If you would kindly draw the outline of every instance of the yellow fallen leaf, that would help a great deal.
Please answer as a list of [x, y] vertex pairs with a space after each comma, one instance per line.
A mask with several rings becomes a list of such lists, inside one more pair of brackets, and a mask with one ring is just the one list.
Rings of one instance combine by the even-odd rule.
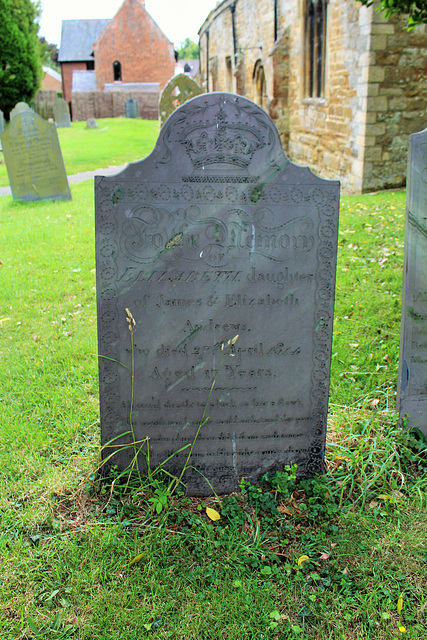
[[299, 557], [298, 562], [297, 561], [298, 566], [302, 566], [304, 563], [309, 561], [309, 557], [307, 555], [303, 555]]
[[217, 520], [221, 519], [221, 517], [219, 513], [215, 510], [211, 508], [207, 507], [206, 509], [206, 513], [209, 518], [213, 521], [217, 521]]
[[289, 509], [286, 507], [282, 505], [278, 505], [277, 509], [279, 513], [282, 513], [290, 516], [293, 515], [293, 512]]
[[401, 594], [398, 599], [397, 604], [397, 613], [400, 614], [402, 610], [403, 606], [403, 594]]
[[391, 500], [391, 496], [386, 494], [382, 494], [378, 496], [378, 499], [380, 499], [384, 501], [389, 501]]
[[403, 626], [399, 626], [398, 628], [401, 633], [405, 633], [406, 632], [406, 628]]
[[142, 553], [138, 555], [129, 562], [129, 566], [131, 566], [136, 563], [140, 561], [142, 559], [145, 554], [145, 552]]

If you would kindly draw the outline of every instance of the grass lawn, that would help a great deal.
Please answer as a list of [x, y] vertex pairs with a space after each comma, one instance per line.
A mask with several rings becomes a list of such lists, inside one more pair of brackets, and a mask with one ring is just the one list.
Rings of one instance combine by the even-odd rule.
[[[99, 484], [95, 473], [100, 456], [97, 385], [93, 183], [72, 184], [72, 202], [15, 203], [10, 197], [0, 198], [0, 234], [6, 241], [1, 248], [0, 373], [1, 438], [0, 447], [0, 639], [140, 640], [145, 637], [205, 640], [315, 639], [382, 640], [401, 637], [417, 640], [427, 638], [427, 512], [426, 508], [427, 456], [425, 444], [399, 427], [394, 407], [398, 360], [405, 192], [393, 192], [342, 198], [333, 349], [327, 463], [326, 475], [296, 485], [292, 468], [265, 480], [262, 486], [243, 485], [241, 493], [220, 500], [172, 497], [159, 515], [154, 508], [162, 487], [114, 489]], [[68, 172], [122, 162], [144, 156], [149, 148], [132, 157], [99, 155], [102, 129], [88, 133], [80, 123], [60, 132]], [[86, 165], [78, 167], [74, 136], [96, 136], [95, 151], [88, 146]], [[222, 517], [214, 522], [206, 514], [206, 506], [216, 510]]]
[[[123, 165], [142, 158], [149, 154], [153, 148], [159, 133], [159, 125], [157, 121], [150, 121], [138, 119], [132, 119], [124, 118], [114, 118], [98, 119], [98, 129], [88, 129], [85, 122], [73, 122], [70, 128], [57, 128], [58, 135], [67, 175], [72, 175], [78, 172]], [[9, 182], [5, 165], [2, 154], [0, 152], [0, 186], [8, 186]]]

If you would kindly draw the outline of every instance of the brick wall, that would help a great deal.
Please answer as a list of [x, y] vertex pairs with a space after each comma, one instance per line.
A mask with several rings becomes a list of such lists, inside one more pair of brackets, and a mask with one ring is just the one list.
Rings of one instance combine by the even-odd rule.
[[58, 97], [56, 91], [52, 90], [40, 90], [36, 95], [34, 99], [34, 108], [35, 112], [39, 114], [43, 119], [47, 120], [50, 118], [54, 118], [53, 106], [56, 104]]
[[136, 91], [124, 92], [111, 92], [95, 91], [93, 92], [76, 92], [72, 94], [72, 117], [73, 121], [80, 121], [92, 118], [121, 117], [125, 117], [125, 102], [131, 98], [138, 102], [138, 109], [139, 117], [150, 120], [158, 120], [159, 92], [140, 92]]
[[72, 84], [72, 78], [74, 70], [86, 70], [87, 68], [86, 62], [61, 62], [61, 69], [63, 88], [63, 97], [67, 102], [71, 102]]
[[105, 83], [114, 82], [113, 65], [115, 61], [120, 62], [122, 75], [121, 81], [125, 83], [138, 82], [160, 82], [161, 90], [174, 74], [175, 61], [173, 44], [169, 41], [145, 9], [144, 4], [141, 0], [125, 0], [115, 17], [111, 20], [98, 39], [94, 48], [97, 85], [98, 90], [103, 90]]

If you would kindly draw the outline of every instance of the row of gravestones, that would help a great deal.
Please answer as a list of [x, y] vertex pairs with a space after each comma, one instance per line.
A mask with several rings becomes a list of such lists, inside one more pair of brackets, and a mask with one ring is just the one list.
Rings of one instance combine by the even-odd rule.
[[[11, 125], [4, 131], [4, 115], [0, 111], [0, 126], [1, 142], [12, 192], [14, 199], [22, 201], [30, 201], [44, 199], [70, 199], [71, 197], [55, 125], [47, 123], [24, 102], [19, 102], [10, 113]], [[173, 79], [167, 86], [162, 94], [161, 111], [162, 118], [166, 118], [170, 111], [196, 94], [200, 93], [200, 89], [196, 83], [185, 75], [181, 74]], [[71, 127], [68, 103], [62, 99], [58, 99], [54, 107], [56, 127]], [[138, 102], [131, 98], [126, 104], [126, 117], [138, 118]], [[89, 128], [97, 127], [92, 118], [88, 123]]]
[[[135, 455], [129, 437], [131, 413], [133, 434], [138, 442], [149, 437], [151, 462], [156, 466], [168, 458], [167, 471], [178, 476], [205, 411], [210, 417], [197, 438], [184, 479], [189, 494], [210, 493], [204, 476], [218, 494], [236, 490], [242, 477], [253, 481], [290, 463], [297, 464], [300, 477], [322, 471], [326, 432], [338, 225], [339, 183], [318, 178], [307, 169], [292, 165], [284, 154], [276, 128], [266, 113], [247, 99], [229, 94], [206, 94], [186, 103], [167, 120], [152, 155], [113, 177], [96, 177], [97, 293], [101, 426], [105, 468], [116, 464], [124, 470]], [[427, 433], [427, 389], [426, 368], [427, 336], [427, 218], [427, 131], [411, 137], [399, 396], [401, 416], [408, 413], [414, 423]], [[46, 174], [53, 174], [58, 155], [49, 156], [55, 144], [42, 142], [49, 136], [25, 138], [38, 116], [27, 111], [14, 118], [10, 127], [18, 126], [23, 144], [15, 156], [16, 172], [23, 171], [19, 161], [25, 145], [33, 159], [45, 153]], [[134, 357], [133, 388], [129, 372]]]

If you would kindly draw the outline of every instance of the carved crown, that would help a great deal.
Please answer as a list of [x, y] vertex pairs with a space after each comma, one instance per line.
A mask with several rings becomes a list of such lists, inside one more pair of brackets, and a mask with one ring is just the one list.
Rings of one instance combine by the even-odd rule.
[[244, 169], [248, 167], [255, 152], [264, 146], [263, 136], [260, 130], [251, 124], [240, 121], [230, 123], [227, 113], [220, 107], [216, 114], [210, 120], [184, 128], [179, 138], [179, 142], [183, 145], [195, 169], [201, 169], [205, 166], [219, 164], [225, 164]]

